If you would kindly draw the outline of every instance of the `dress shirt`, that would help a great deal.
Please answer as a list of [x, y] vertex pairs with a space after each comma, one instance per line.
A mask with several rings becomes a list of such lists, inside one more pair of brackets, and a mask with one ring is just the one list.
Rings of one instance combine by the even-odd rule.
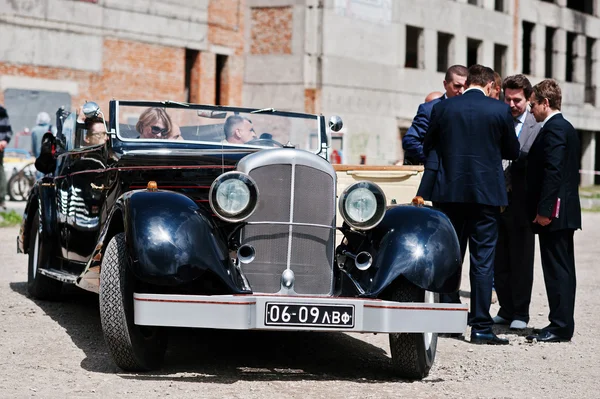
[[519, 137], [521, 132], [527, 115], [527, 111], [525, 111], [519, 116], [515, 118], [515, 132], [517, 136], [517, 138]]

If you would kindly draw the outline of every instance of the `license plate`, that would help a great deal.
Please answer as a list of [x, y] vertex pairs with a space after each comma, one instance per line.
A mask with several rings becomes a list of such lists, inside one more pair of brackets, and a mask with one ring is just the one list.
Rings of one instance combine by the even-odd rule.
[[333, 305], [311, 304], [296, 304], [267, 302], [265, 310], [265, 325], [290, 326], [303, 326], [307, 327], [311, 326], [326, 327], [330, 327], [343, 329], [345, 328], [350, 329], [354, 327], [354, 305]]

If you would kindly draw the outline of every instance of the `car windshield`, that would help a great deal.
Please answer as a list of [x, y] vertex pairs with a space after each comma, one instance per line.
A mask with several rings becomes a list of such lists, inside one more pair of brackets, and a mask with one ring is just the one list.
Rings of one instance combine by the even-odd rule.
[[185, 105], [174, 103], [117, 102], [117, 134], [121, 140], [135, 140], [154, 141], [159, 140], [200, 142], [224, 146], [242, 146], [279, 147], [290, 142], [300, 149], [318, 151], [320, 144], [320, 118], [315, 115], [276, 111], [272, 109], [250, 109], [193, 105]]

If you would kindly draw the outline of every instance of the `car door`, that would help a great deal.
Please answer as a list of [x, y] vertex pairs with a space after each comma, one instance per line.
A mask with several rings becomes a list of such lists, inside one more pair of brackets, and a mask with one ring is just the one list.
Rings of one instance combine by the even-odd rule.
[[[64, 259], [68, 258], [68, 243], [69, 239], [68, 218], [69, 186], [70, 158], [69, 151], [72, 149], [73, 137], [75, 133], [76, 119], [76, 114], [72, 113], [67, 115], [62, 122], [56, 138], [57, 163], [54, 175], [52, 176], [53, 183], [41, 183], [41, 190], [50, 189], [49, 186], [53, 185], [55, 202], [56, 218], [57, 223], [56, 230], [58, 237], [58, 249], [57, 254]], [[48, 179], [46, 176], [43, 181]]]
[[82, 127], [78, 125], [75, 137], [75, 148], [69, 151], [69, 162], [70, 166], [68, 182], [69, 186], [68, 207], [68, 228], [69, 232], [68, 249], [68, 259], [72, 261], [86, 263], [94, 250], [101, 227], [106, 217], [106, 213], [103, 213], [103, 206], [105, 202], [108, 186], [107, 179], [107, 144], [88, 146], [80, 139], [85, 133]]

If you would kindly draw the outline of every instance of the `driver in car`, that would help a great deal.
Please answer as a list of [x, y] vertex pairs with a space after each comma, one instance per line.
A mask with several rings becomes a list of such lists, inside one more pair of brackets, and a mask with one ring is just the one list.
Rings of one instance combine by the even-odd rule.
[[222, 143], [225, 144], [243, 144], [248, 142], [257, 138], [257, 136], [254, 130], [251, 120], [245, 117], [238, 115], [233, 115], [228, 117], [223, 127], [226, 138]]

